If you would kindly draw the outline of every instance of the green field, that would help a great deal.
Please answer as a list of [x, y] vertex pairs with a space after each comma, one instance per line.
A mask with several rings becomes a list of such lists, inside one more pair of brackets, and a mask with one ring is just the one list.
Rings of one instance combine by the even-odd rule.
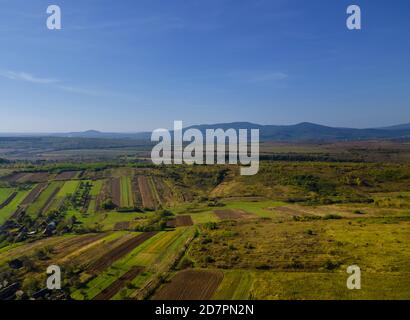
[[66, 181], [60, 190], [57, 195], [58, 198], [62, 198], [68, 196], [66, 195], [71, 195], [75, 193], [80, 182], [81, 181], [76, 180], [74, 181]]
[[132, 208], [134, 205], [132, 190], [131, 183], [131, 178], [128, 176], [123, 176], [120, 181], [121, 191], [121, 207], [128, 208]]
[[[170, 232], [161, 232], [146, 241], [124, 257], [113, 263], [109, 269], [103, 272], [95, 278], [88, 282], [85, 288], [75, 291], [71, 296], [75, 299], [90, 299], [107, 287], [122, 275], [126, 273], [132, 266], [142, 266], [146, 268], [144, 272], [131, 281], [132, 287], [136, 288], [133, 290], [129, 288], [125, 295], [131, 295], [135, 290], [140, 285], [149, 278], [155, 276], [155, 274], [169, 264], [169, 260], [177, 253], [182, 243], [188, 239], [192, 234], [192, 230], [185, 229], [181, 229]], [[117, 294], [123, 296], [124, 292]]]
[[61, 188], [63, 186], [64, 182], [63, 182], [57, 181], [59, 182], [52, 182], [48, 185], [46, 189], [41, 192], [41, 193], [34, 203], [30, 204], [27, 209], [27, 214], [28, 214], [33, 217], [35, 217], [39, 214], [46, 204], [49, 199], [57, 189], [57, 188]]
[[10, 188], [0, 188], [0, 204], [2, 204], [14, 191], [14, 189]]
[[213, 297], [213, 299], [218, 300], [247, 300], [251, 297], [250, 294], [254, 281], [255, 281], [253, 272], [247, 272], [243, 270], [228, 270], [224, 272], [224, 277], [222, 282]]
[[102, 180], [95, 180], [97, 181], [92, 181], [92, 187], [90, 193], [91, 196], [98, 196], [100, 194], [102, 186], [104, 181]]
[[219, 220], [219, 218], [211, 211], [204, 211], [206, 212], [201, 212], [192, 214], [191, 217], [195, 225], [196, 224], [201, 224], [211, 222], [218, 222]]
[[13, 199], [9, 205], [0, 210], [0, 224], [2, 224], [17, 210], [18, 206], [24, 199], [28, 194], [31, 190], [26, 190], [24, 191], [19, 191], [15, 198]]

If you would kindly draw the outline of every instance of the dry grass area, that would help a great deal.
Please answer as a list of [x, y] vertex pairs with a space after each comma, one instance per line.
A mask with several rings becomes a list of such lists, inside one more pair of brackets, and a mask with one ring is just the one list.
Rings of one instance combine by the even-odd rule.
[[397, 220], [386, 223], [383, 219], [377, 220], [358, 219], [354, 221], [350, 219], [326, 220], [312, 220], [273, 222], [269, 219], [233, 221], [221, 222], [214, 231], [203, 228], [201, 236], [194, 240], [190, 253], [197, 266], [228, 269], [233, 268], [259, 270], [292, 271], [301, 271], [310, 272], [344, 270], [347, 265], [358, 264], [364, 267], [382, 272], [405, 271], [410, 269], [410, 251], [408, 245], [410, 238], [408, 231], [410, 222]]

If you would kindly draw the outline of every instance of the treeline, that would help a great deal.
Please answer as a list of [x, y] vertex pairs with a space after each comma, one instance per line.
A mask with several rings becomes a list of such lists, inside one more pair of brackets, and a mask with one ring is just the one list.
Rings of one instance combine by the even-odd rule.
[[261, 161], [302, 161], [307, 162], [311, 161], [322, 162], [354, 162], [358, 163], [360, 162], [364, 162], [364, 160], [360, 158], [346, 157], [347, 158], [337, 157], [327, 154], [297, 154], [289, 153], [287, 154], [264, 154], [259, 157]]

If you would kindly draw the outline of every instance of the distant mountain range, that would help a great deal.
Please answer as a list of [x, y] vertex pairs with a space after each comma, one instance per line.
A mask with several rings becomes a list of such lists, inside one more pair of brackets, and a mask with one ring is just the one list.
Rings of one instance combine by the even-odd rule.
[[[306, 141], [347, 141], [364, 140], [387, 139], [410, 139], [410, 123], [387, 127], [362, 129], [332, 127], [311, 123], [305, 122], [294, 125], [262, 125], [246, 122], [235, 122], [231, 123], [227, 123], [204, 125], [195, 125], [183, 129], [186, 130], [192, 128], [198, 129], [204, 133], [206, 129], [215, 129], [220, 128], [224, 130], [231, 128], [236, 129], [260, 129], [260, 139], [263, 141], [287, 141], [291, 142]], [[51, 136], [55, 137], [78, 138], [93, 138], [150, 140], [151, 132], [122, 133], [106, 132], [102, 132], [94, 130], [81, 132], [61, 133], [18, 134], [4, 134], [0, 133], [0, 136], [5, 137]]]

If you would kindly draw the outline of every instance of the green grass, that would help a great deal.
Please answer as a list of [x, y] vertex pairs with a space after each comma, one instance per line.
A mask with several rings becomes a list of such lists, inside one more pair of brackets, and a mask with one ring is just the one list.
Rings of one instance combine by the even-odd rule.
[[61, 187], [64, 183], [60, 181], [57, 182], [51, 182], [47, 187], [40, 195], [35, 202], [29, 205], [26, 212], [32, 217], [36, 217], [40, 212], [43, 208], [49, 198], [57, 188]]
[[146, 246], [135, 258], [134, 263], [137, 265], [143, 265], [147, 268], [131, 282], [132, 288], [125, 288], [118, 293], [112, 299], [120, 299], [124, 297], [132, 297], [133, 293], [135, 293], [135, 288], [141, 287], [145, 283], [152, 277], [153, 277], [168, 270], [173, 263], [178, 253], [183, 247], [184, 243], [193, 235], [194, 228], [180, 228], [179, 230], [171, 231], [172, 235], [168, 232], [161, 236], [161, 238]]
[[19, 191], [15, 198], [12, 201], [9, 205], [4, 208], [0, 210], [0, 224], [2, 224], [16, 211], [18, 206], [28, 194], [31, 190], [26, 190], [24, 191]]
[[92, 181], [92, 187], [90, 191], [90, 193], [91, 199], [87, 210], [88, 214], [90, 214], [92, 215], [96, 213], [96, 197], [100, 194], [103, 184], [104, 181], [102, 180], [95, 180], [97, 181]]
[[92, 187], [90, 193], [90, 195], [94, 197], [99, 195], [101, 191], [102, 187], [104, 181], [102, 180], [95, 180], [97, 181], [92, 181]]
[[132, 208], [134, 205], [131, 183], [131, 178], [128, 176], [123, 176], [120, 181], [121, 191], [121, 207], [128, 208]]
[[252, 272], [248, 272], [244, 270], [224, 270], [224, 277], [222, 282], [212, 298], [215, 300], [246, 300], [250, 298], [250, 292], [254, 281], [254, 277]]
[[90, 214], [95, 214], [96, 210], [96, 201], [95, 199], [91, 199], [89, 205], [87, 209], [87, 213]]
[[14, 191], [14, 189], [10, 188], [0, 188], [0, 204], [2, 204]]
[[[124, 274], [134, 266], [145, 266], [147, 270], [132, 281], [132, 285], [139, 286], [149, 278], [146, 272], [150, 272], [149, 269], [158, 270], [169, 262], [172, 256], [177, 252], [192, 233], [193, 229], [189, 228], [181, 228], [177, 230], [166, 232], [160, 232], [140, 245], [127, 255], [119, 260], [113, 263], [111, 267], [86, 284], [85, 288], [76, 291], [71, 294], [72, 298], [81, 300], [84, 299], [91, 299], [107, 287], [117, 279]], [[126, 294], [130, 294], [136, 290], [131, 290]]]
[[212, 212], [207, 212], [195, 213], [191, 214], [191, 217], [195, 225], [196, 224], [203, 224], [209, 222], [217, 222], [221, 220], [211, 211]]
[[71, 194], [71, 195], [75, 193], [80, 181], [76, 180], [74, 181], [66, 181], [63, 186], [60, 190], [57, 195], [58, 198], [62, 198], [66, 196]]

